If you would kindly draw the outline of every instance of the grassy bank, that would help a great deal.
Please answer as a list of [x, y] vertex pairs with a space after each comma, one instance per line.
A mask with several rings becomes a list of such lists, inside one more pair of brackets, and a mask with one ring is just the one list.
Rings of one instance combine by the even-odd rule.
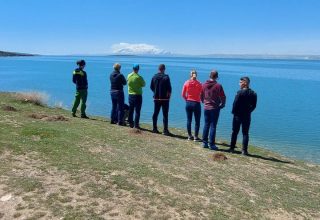
[[222, 161], [214, 161], [213, 152], [201, 148], [199, 143], [188, 142], [184, 137], [184, 131], [171, 129], [175, 136], [171, 137], [151, 133], [149, 125], [142, 125], [144, 131], [136, 132], [131, 128], [112, 125], [104, 118], [94, 117], [89, 120], [70, 117], [70, 113], [64, 110], [35, 105], [25, 100], [19, 100], [11, 94], [1, 92], [0, 97], [0, 218], [7, 219], [320, 219], [320, 171], [319, 166], [288, 159], [260, 148], [250, 147], [250, 151], [253, 155], [249, 157], [223, 152], [226, 148], [223, 144], [219, 146], [227, 159]]

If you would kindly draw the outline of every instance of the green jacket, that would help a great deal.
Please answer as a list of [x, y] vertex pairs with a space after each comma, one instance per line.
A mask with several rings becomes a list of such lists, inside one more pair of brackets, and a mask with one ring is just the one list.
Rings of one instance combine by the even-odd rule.
[[142, 76], [138, 75], [140, 74], [133, 72], [127, 76], [128, 94], [131, 95], [142, 95], [142, 87], [144, 87], [145, 86], [145, 82]]

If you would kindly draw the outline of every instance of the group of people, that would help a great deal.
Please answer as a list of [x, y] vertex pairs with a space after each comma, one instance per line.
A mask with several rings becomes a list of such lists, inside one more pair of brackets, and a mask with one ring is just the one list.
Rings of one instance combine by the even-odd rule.
[[[197, 79], [197, 74], [196, 70], [192, 70], [190, 74], [190, 79], [185, 82], [182, 89], [182, 96], [186, 102], [187, 126], [188, 140], [197, 141], [202, 141], [203, 147], [213, 150], [219, 150], [215, 144], [216, 130], [219, 117], [220, 111], [225, 106], [226, 98], [222, 85], [217, 82], [218, 74], [217, 70], [212, 70], [208, 80], [202, 84]], [[130, 127], [140, 129], [139, 125], [142, 102], [142, 89], [147, 84], [139, 72], [140, 67], [137, 63], [133, 65], [133, 71], [126, 77], [120, 72], [121, 66], [118, 62], [113, 65], [114, 70], [110, 75], [112, 108], [111, 113], [111, 124], [125, 125], [124, 117], [125, 101], [123, 87], [128, 84], [129, 106], [128, 122]], [[231, 141], [229, 151], [233, 153], [236, 146], [237, 138], [241, 126], [243, 136], [242, 147], [242, 155], [248, 155], [249, 130], [251, 121], [251, 114], [256, 107], [257, 99], [257, 95], [250, 87], [250, 81], [249, 77], [241, 77], [239, 83], [240, 89], [237, 93], [234, 100], [232, 110], [233, 117]], [[172, 88], [169, 75], [165, 74], [165, 64], [160, 64], [157, 72], [153, 77], [150, 84], [150, 88], [153, 92], [154, 104], [154, 110], [152, 118], [153, 124], [153, 133], [160, 133], [157, 126], [158, 115], [161, 109], [163, 114], [163, 135], [170, 135], [168, 127], [168, 123], [169, 103], [172, 91]], [[72, 110], [72, 116], [76, 118], [76, 112], [81, 100], [81, 118], [88, 118], [85, 112], [86, 108], [87, 92], [88, 86], [87, 75], [84, 69], [86, 64], [84, 60], [77, 61], [78, 66], [73, 73], [73, 81], [76, 85], [76, 93], [74, 103]], [[204, 116], [205, 122], [202, 135], [202, 139], [199, 138], [199, 133], [201, 114], [201, 101], [204, 105]], [[195, 127], [193, 136], [191, 127], [193, 115], [195, 120]]]

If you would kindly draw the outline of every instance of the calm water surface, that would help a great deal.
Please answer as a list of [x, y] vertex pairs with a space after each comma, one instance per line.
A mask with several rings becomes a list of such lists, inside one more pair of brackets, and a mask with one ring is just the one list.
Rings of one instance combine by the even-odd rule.
[[[223, 85], [227, 98], [227, 105], [221, 112], [218, 125], [217, 139], [229, 141], [231, 130], [231, 123], [232, 119], [231, 110], [233, 100], [238, 88], [238, 82], [241, 75], [248, 75], [251, 79], [251, 87], [258, 93], [258, 101], [257, 108], [252, 117], [252, 124], [250, 134], [250, 143], [261, 146], [291, 157], [313, 162], [320, 163], [320, 100], [319, 96], [320, 86], [320, 61], [302, 60], [284, 60], [242, 59], [178, 57], [146, 57], [124, 56], [110, 56], [92, 57], [83, 57], [87, 62], [86, 70], [88, 74], [89, 86], [88, 113], [109, 117], [111, 108], [109, 77], [113, 63], [118, 62], [122, 64], [122, 72], [125, 76], [131, 72], [132, 63], [138, 63], [142, 66], [140, 72], [148, 84], [144, 89], [141, 121], [151, 123], [153, 109], [152, 94], [149, 88], [151, 78], [157, 71], [157, 66], [161, 63], [165, 63], [167, 67], [166, 72], [170, 75], [173, 88], [172, 100], [170, 105], [169, 126], [184, 128], [186, 123], [185, 108], [185, 103], [181, 96], [182, 85], [188, 78], [190, 70], [194, 68], [198, 71], [198, 78], [203, 83], [208, 77], [210, 70], [214, 68], [219, 71], [219, 82]], [[50, 96], [50, 104], [54, 105], [60, 103], [70, 110], [74, 95], [75, 87], [71, 80], [75, 62], [81, 57], [69, 56], [39, 56], [35, 57], [20, 57], [0, 58], [0, 91], [28, 91], [33, 90], [45, 92]], [[163, 120], [159, 118], [160, 125]], [[203, 125], [203, 116], [201, 121]]]

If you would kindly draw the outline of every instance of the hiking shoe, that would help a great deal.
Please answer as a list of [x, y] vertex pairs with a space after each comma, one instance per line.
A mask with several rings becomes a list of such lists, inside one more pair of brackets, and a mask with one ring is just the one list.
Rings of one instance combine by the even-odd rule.
[[81, 115], [81, 118], [85, 119], [89, 119], [89, 117], [85, 115]]
[[212, 145], [211, 144], [210, 149], [215, 151], [219, 150], [219, 149], [216, 145]]
[[160, 133], [157, 129], [153, 129], [152, 132], [158, 134]]
[[193, 136], [189, 136], [188, 139], [188, 141], [190, 141], [194, 140], [194, 137]]
[[195, 142], [201, 142], [202, 140], [198, 137], [196, 137], [192, 140]]

